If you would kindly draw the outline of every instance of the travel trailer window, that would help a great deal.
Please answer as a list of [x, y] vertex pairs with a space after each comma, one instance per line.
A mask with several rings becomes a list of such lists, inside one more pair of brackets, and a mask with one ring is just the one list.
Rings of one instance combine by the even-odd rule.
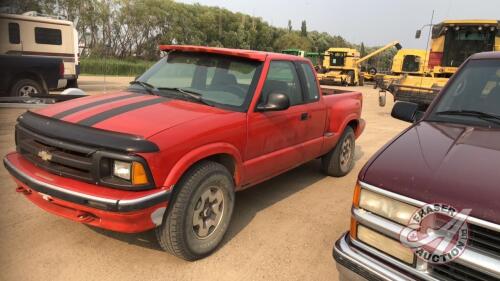
[[9, 38], [9, 42], [12, 44], [19, 44], [20, 42], [20, 35], [19, 24], [15, 23], [10, 23], [8, 24]]
[[39, 44], [61, 45], [62, 45], [62, 41], [61, 30], [57, 29], [44, 28], [36, 27], [35, 30], [35, 42]]

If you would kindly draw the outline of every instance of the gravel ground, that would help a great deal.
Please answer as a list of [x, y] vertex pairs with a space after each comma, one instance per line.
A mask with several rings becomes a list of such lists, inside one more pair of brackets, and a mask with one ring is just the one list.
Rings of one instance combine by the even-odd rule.
[[[0, 170], [0, 182], [3, 189], [0, 196], [0, 280], [217, 280], [337, 280], [338, 276], [332, 256], [332, 247], [336, 239], [349, 228], [352, 192], [358, 172], [373, 153], [409, 124], [390, 118], [391, 100], [384, 109], [378, 106], [377, 91], [370, 86], [348, 88], [363, 92], [364, 98], [363, 118], [367, 121], [367, 128], [356, 144], [356, 165], [350, 174], [342, 178], [326, 177], [319, 172], [319, 161], [313, 161], [266, 182], [237, 194], [235, 212], [227, 235], [221, 248], [208, 258], [192, 263], [183, 261], [161, 251], [155, 241], [153, 231], [135, 235], [121, 234], [93, 228], [54, 216], [38, 208], [13, 190], [16, 186], [2, 166]], [[13, 130], [17, 116], [26, 110], [0, 108], [0, 157], [15, 149]], [[103, 77], [82, 76], [79, 82], [83, 89], [93, 94], [103, 90]], [[106, 90], [124, 88], [134, 77], [107, 77]]]

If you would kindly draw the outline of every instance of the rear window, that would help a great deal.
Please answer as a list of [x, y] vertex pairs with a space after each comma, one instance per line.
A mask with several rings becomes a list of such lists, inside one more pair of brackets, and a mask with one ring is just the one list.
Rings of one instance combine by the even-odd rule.
[[9, 42], [12, 44], [19, 44], [20, 42], [20, 35], [19, 24], [15, 23], [9, 23], [8, 26], [9, 38]]
[[59, 29], [55, 29], [36, 27], [35, 30], [35, 42], [39, 44], [60, 45], [62, 45], [62, 41], [61, 30]]

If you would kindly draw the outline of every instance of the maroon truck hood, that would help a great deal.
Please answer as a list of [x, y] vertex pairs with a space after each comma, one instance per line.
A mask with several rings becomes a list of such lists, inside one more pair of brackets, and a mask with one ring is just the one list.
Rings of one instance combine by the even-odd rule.
[[500, 184], [500, 130], [439, 123], [421, 122], [410, 129], [392, 143], [371, 163], [362, 179], [365, 182], [392, 192], [428, 203], [447, 203], [458, 209], [472, 208], [472, 216], [495, 223], [500, 223]]
[[166, 129], [197, 119], [216, 114], [227, 114], [231, 112], [197, 103], [142, 94], [123, 91], [109, 94], [80, 98], [64, 102], [49, 106], [35, 112], [35, 113], [72, 123], [88, 126], [105, 130], [130, 134], [147, 138]]

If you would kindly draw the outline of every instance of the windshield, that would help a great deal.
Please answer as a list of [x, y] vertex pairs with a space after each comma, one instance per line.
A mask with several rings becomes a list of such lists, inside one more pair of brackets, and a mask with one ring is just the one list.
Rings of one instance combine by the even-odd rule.
[[[159, 95], [167, 95], [174, 98], [185, 99], [196, 103], [197, 99], [190, 99], [186, 97], [186, 93], [196, 94], [204, 103], [219, 107], [241, 111], [245, 111], [252, 97], [253, 89], [256, 82], [261, 63], [259, 62], [228, 56], [200, 53], [170, 52], [167, 57], [163, 58], [136, 80], [151, 86], [153, 91]], [[139, 90], [144, 90], [145, 88], [136, 82], [130, 86], [130, 89]]]
[[468, 124], [483, 126], [498, 126], [498, 119], [500, 119], [500, 59], [491, 59], [487, 60], [470, 60], [450, 83], [451, 83], [442, 94], [442, 98], [434, 108], [429, 118], [429, 121], [437, 121]]
[[451, 28], [446, 32], [443, 59], [443, 66], [450, 67], [459, 67], [471, 54], [488, 51], [492, 51], [494, 46], [496, 31], [492, 31], [488, 28], [483, 28], [479, 31], [477, 26], [470, 26], [468, 27], [461, 27], [457, 30]]
[[334, 52], [330, 53], [330, 65], [333, 66], [344, 66], [345, 62], [345, 58], [347, 54], [348, 53], [342, 52]]
[[403, 60], [402, 69], [403, 72], [418, 72], [420, 68], [420, 58], [419, 56], [411, 55], [406, 55]]

